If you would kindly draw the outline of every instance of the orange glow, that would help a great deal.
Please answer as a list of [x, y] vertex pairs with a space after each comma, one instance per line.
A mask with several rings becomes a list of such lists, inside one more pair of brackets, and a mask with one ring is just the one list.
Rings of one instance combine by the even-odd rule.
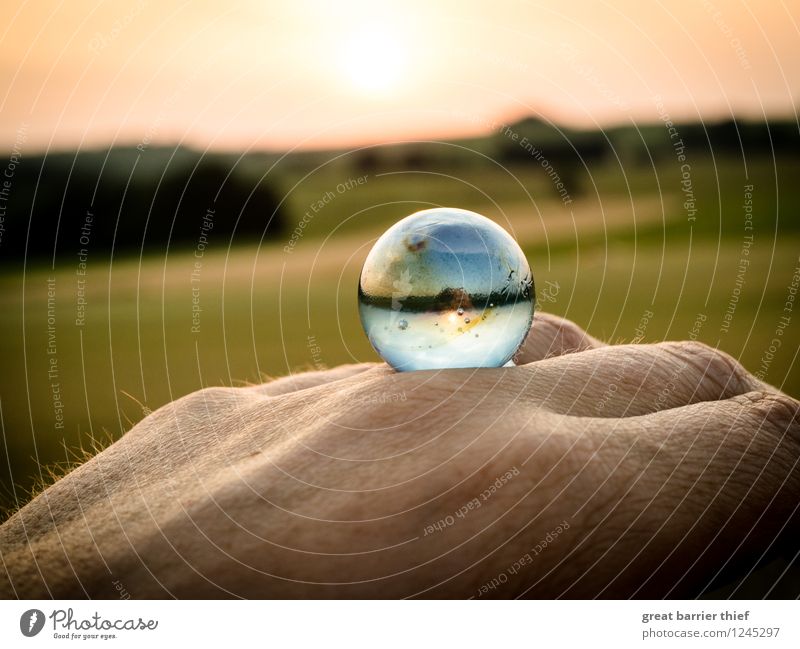
[[348, 146], [401, 139], [442, 138], [486, 134], [501, 122], [532, 115], [571, 126], [591, 126], [659, 120], [653, 97], [661, 96], [670, 115], [679, 120], [792, 115], [800, 94], [800, 58], [795, 53], [800, 12], [796, 3], [743, 4], [738, 0], [680, 0], [658, 3], [541, 0], [537, 2], [472, 2], [407, 0], [376, 3], [354, 0], [331, 3], [314, 0], [187, 3], [182, 0], [74, 1], [57, 4], [8, 0], [3, 8], [7, 21], [0, 33], [0, 68], [4, 82], [0, 99], [0, 136], [9, 150], [21, 125], [27, 126], [27, 149], [112, 144], [184, 144], [225, 149]]

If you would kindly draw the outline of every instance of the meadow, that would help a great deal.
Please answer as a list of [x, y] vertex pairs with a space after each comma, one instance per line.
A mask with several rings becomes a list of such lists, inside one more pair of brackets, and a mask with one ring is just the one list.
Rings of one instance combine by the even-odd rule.
[[[680, 168], [672, 159], [598, 166], [569, 183], [571, 203], [565, 204], [541, 169], [529, 164], [466, 166], [450, 173], [433, 170], [366, 171], [337, 157], [315, 169], [277, 167], [274, 177], [288, 208], [289, 226], [279, 240], [231, 244], [208, 233], [206, 245], [177, 249], [166, 255], [128, 254], [112, 260], [90, 248], [83, 263], [76, 257], [28, 264], [25, 270], [0, 271], [0, 409], [3, 439], [0, 449], [0, 498], [8, 510], [25, 501], [54, 465], [66, 465], [82, 457], [82, 449], [117, 438], [148, 413], [166, 403], [204, 386], [245, 384], [310, 369], [377, 360], [360, 327], [356, 306], [356, 284], [360, 267], [372, 243], [390, 223], [416, 210], [437, 205], [452, 205], [481, 212], [511, 230], [525, 250], [534, 273], [539, 308], [569, 318], [600, 338], [612, 342], [648, 342], [696, 338], [726, 351], [769, 382], [799, 398], [800, 307], [790, 300], [800, 264], [800, 161], [794, 156], [747, 159], [705, 157], [691, 160], [691, 182], [695, 205], [688, 208]], [[744, 209], [749, 185], [753, 211]]]

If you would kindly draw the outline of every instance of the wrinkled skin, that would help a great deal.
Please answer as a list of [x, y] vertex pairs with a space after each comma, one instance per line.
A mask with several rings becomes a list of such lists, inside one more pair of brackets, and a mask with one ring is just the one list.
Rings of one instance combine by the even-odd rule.
[[761, 557], [788, 550], [794, 555], [800, 492], [800, 424], [797, 401], [751, 377], [732, 357], [695, 342], [606, 346], [561, 318], [539, 314], [514, 368], [395, 373], [382, 364], [360, 364], [301, 374], [246, 388], [211, 388], [186, 396], [150, 415], [114, 444], [53, 485], [0, 527], [0, 594], [6, 597], [117, 597], [120, 588], [133, 597], [631, 597], [693, 596]]

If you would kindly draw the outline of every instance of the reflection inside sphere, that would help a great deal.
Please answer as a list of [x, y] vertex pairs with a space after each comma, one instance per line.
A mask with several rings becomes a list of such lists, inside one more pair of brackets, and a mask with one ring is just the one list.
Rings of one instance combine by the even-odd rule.
[[415, 213], [392, 226], [378, 240], [367, 257], [359, 280], [359, 310], [362, 324], [372, 346], [385, 361], [399, 371], [464, 367], [497, 367], [507, 364], [524, 340], [532, 322], [534, 303], [533, 278], [526, 258], [514, 239], [496, 223], [474, 212], [453, 208], [436, 208]]

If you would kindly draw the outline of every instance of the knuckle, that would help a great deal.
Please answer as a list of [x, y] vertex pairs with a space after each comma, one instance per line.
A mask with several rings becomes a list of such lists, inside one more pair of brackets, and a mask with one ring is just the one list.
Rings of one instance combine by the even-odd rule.
[[746, 392], [753, 387], [753, 378], [747, 370], [738, 361], [728, 354], [703, 342], [698, 341], [660, 342], [659, 347], [664, 351], [675, 357], [680, 371], [693, 371], [701, 382], [701, 386], [714, 392], [714, 398], [725, 398]]
[[746, 395], [752, 403], [751, 410], [752, 414], [756, 419], [773, 432], [781, 436], [786, 435], [792, 442], [800, 442], [800, 402], [785, 394], [777, 392], [753, 392]]
[[241, 399], [244, 395], [244, 391], [238, 388], [222, 387], [207, 387], [188, 394], [159, 408], [136, 425], [129, 433], [137, 434], [143, 430], [149, 430], [170, 422], [197, 422], [219, 414], [242, 403]]
[[800, 403], [788, 395], [774, 391], [758, 390], [736, 397], [744, 409], [742, 419], [736, 429], [742, 433], [739, 443], [749, 457], [748, 465], [760, 466], [771, 482], [783, 484], [794, 494], [792, 498], [795, 503], [800, 496], [800, 473], [797, 469], [800, 452]]
[[722, 353], [717, 349], [701, 341], [673, 341], [658, 344], [660, 347], [678, 356], [683, 360], [687, 360], [704, 361], [707, 366], [719, 364]]
[[561, 317], [548, 314], [536, 314], [534, 321], [534, 327], [541, 327], [550, 343], [550, 355], [557, 354], [563, 354], [581, 350], [591, 347], [587, 332], [570, 320]]
[[207, 387], [196, 391], [179, 400], [180, 406], [191, 410], [198, 409], [209, 409], [213, 410], [233, 404], [238, 401], [242, 391], [236, 388], [214, 386], [216, 387]]

